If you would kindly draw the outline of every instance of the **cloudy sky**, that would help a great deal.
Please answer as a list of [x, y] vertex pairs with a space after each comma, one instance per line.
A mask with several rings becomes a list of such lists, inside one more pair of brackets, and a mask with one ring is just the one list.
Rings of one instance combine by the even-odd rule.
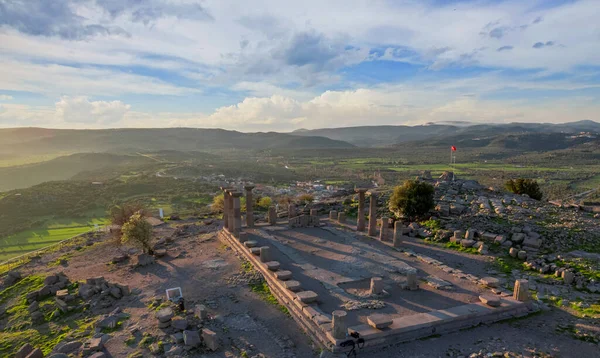
[[0, 0], [0, 127], [31, 126], [66, 128], [145, 127], [191, 126], [256, 131], [383, 124], [414, 124], [455, 120], [479, 122], [564, 122], [588, 119], [600, 121], [600, 0], [455, 1], [451, 0], [308, 0], [298, 1], [276, 0]]

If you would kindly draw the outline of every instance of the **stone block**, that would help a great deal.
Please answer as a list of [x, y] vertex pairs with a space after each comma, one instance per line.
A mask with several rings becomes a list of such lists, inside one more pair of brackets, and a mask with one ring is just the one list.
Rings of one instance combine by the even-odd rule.
[[55, 275], [49, 275], [51, 276], [47, 276], [44, 280], [44, 284], [47, 285], [51, 285], [55, 284], [59, 280], [57, 276]]
[[338, 212], [337, 222], [338, 221], [340, 223], [345, 223], [346, 221], [346, 214], [343, 212]]
[[338, 218], [338, 212], [334, 210], [333, 210], [331, 211], [330, 211], [329, 215], [329, 219], [332, 220], [337, 220]]
[[285, 281], [285, 283], [284, 284], [287, 289], [293, 292], [297, 292], [301, 290], [301, 286], [300, 282], [293, 280], [288, 280], [290, 281]]
[[291, 271], [283, 270], [281, 271], [277, 271], [275, 274], [276, 278], [283, 281], [286, 281], [292, 278], [292, 273]]
[[270, 262], [266, 262], [265, 265], [266, 266], [268, 270], [272, 271], [276, 271], [279, 269], [280, 265], [281, 264], [277, 261], [268, 261]]
[[101, 337], [97, 338], [94, 338], [90, 339], [88, 347], [89, 350], [93, 352], [102, 350], [104, 346]]
[[488, 287], [492, 288], [496, 288], [499, 286], [500, 282], [500, 280], [496, 278], [492, 277], [483, 277], [485, 278], [481, 278], [480, 283]]
[[495, 295], [480, 295], [479, 298], [481, 302], [491, 307], [499, 307], [501, 303], [500, 297]]
[[64, 313], [68, 312], [68, 307], [67, 303], [58, 298], [55, 298], [55, 301], [58, 308]]
[[318, 298], [318, 294], [312, 291], [301, 291], [303, 292], [298, 292], [296, 295], [299, 301], [303, 303], [310, 303], [315, 302]]
[[196, 305], [195, 308], [195, 315], [201, 320], [206, 320], [208, 317], [208, 311], [205, 305]]
[[167, 320], [169, 321], [161, 322], [159, 320], [158, 327], [160, 329], [165, 329], [170, 327], [171, 325], [171, 320]]
[[42, 350], [38, 348], [36, 348], [30, 353], [25, 357], [28, 358], [43, 358], [44, 356]]
[[158, 311], [156, 314], [156, 318], [161, 322], [165, 322], [169, 321], [173, 318], [174, 314], [172, 308], [168, 307]]
[[519, 250], [515, 248], [511, 247], [509, 250], [509, 255], [514, 258], [516, 258], [518, 254]]
[[527, 237], [523, 242], [523, 246], [539, 249], [537, 248], [540, 248], [542, 244], [542, 240], [541, 238], [537, 238]]
[[376, 329], [383, 329], [388, 327], [392, 325], [393, 321], [393, 319], [391, 315], [381, 314], [374, 314], [367, 317], [367, 321], [370, 326]]
[[519, 252], [518, 250], [517, 257], [522, 260], [526, 260], [527, 256], [527, 252], [523, 250], [520, 250]]
[[244, 245], [248, 248], [252, 248], [257, 246], [259, 244], [256, 241], [250, 240], [245, 242], [244, 241]]
[[186, 319], [184, 318], [173, 318], [171, 321], [171, 327], [172, 327], [181, 331], [186, 330], [188, 326], [188, 323]]
[[260, 247], [253, 247], [249, 249], [251, 250], [250, 251], [253, 255], [258, 256], [260, 255], [261, 249]]
[[472, 247], [475, 243], [477, 241], [470, 239], [464, 239], [462, 240], [461, 241], [461, 246], [465, 247], [466, 248]]
[[241, 243], [245, 243], [244, 242], [248, 241], [249, 236], [248, 233], [240, 233], [239, 240]]
[[383, 291], [384, 283], [382, 278], [380, 277], [373, 277], [372, 279], [371, 277], [370, 290], [370, 294], [373, 295], [377, 295], [382, 293]]
[[217, 351], [219, 347], [218, 338], [216, 333], [206, 328], [205, 328], [203, 329], [202, 330], [202, 337], [207, 348], [211, 350], [212, 351]]
[[347, 335], [347, 323], [346, 321], [347, 311], [337, 310], [332, 312], [332, 334], [335, 339], [345, 339]]
[[562, 273], [562, 277], [566, 285], [567, 284], [572, 284], [574, 280], [574, 273], [570, 271], [563, 271]]
[[271, 261], [272, 261], [271, 248], [268, 246], [264, 246], [260, 248], [260, 258], [261, 262], [265, 263]]
[[183, 340], [185, 345], [187, 346], [194, 347], [198, 347], [201, 343], [201, 341], [200, 336], [198, 331], [194, 331], [186, 330], [183, 333]]
[[172, 340], [176, 343], [182, 343], [183, 341], [183, 333], [179, 332], [171, 335]]
[[155, 258], [153, 256], [146, 254], [141, 254], [137, 256], [137, 265], [140, 266], [146, 266], [151, 264], [155, 262]]
[[503, 235], [499, 235], [494, 239], [494, 243], [500, 245], [506, 241], [506, 237]]

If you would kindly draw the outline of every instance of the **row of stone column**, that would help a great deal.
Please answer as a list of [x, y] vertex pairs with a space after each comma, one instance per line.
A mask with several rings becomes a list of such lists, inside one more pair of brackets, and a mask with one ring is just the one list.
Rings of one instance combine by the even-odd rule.
[[[369, 220], [367, 230], [367, 234], [370, 236], [377, 236], [377, 197], [376, 193], [371, 191], [370, 193], [369, 216]], [[354, 190], [358, 193], [358, 204], [357, 231], [365, 231], [366, 222], [365, 213], [365, 194], [367, 193], [367, 189], [359, 188]], [[398, 247], [402, 244], [403, 227], [401, 222], [397, 221], [394, 224], [393, 238], [394, 246]], [[387, 236], [388, 227], [389, 221], [389, 217], [381, 217], [381, 225], [379, 235], [380, 240], [384, 240]]]

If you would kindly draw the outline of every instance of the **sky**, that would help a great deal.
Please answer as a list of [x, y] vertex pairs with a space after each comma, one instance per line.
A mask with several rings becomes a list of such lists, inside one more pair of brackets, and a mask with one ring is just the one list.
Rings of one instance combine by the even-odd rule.
[[520, 0], [516, 1], [468, 0], [318, 0], [242, 0], [0, 0], [0, 127], [97, 128], [136, 127], [186, 127], [221, 128], [253, 132], [385, 124], [414, 125], [435, 122], [462, 121], [482, 123], [600, 121], [600, 0]]

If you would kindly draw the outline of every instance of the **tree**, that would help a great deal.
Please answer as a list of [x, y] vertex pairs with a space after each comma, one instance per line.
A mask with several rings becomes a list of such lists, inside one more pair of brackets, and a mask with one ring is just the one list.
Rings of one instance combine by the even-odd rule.
[[515, 180], [509, 179], [505, 184], [506, 189], [513, 193], [521, 195], [526, 194], [531, 198], [538, 200], [541, 200], [543, 195], [537, 181], [530, 179], [519, 178]]
[[272, 205], [272, 199], [269, 197], [262, 197], [258, 202], [258, 204], [257, 204], [259, 208], [266, 210]]
[[111, 219], [111, 224], [118, 226], [122, 226], [129, 220], [131, 216], [138, 212], [142, 213], [144, 215], [145, 210], [141, 204], [137, 203], [126, 203], [128, 204], [116, 205], [112, 206], [109, 211], [109, 215]]
[[433, 209], [435, 205], [434, 198], [434, 187], [428, 183], [415, 180], [407, 180], [400, 186], [395, 187], [392, 195], [389, 201], [389, 209], [396, 213], [405, 215], [411, 219], [427, 214], [429, 210]]
[[152, 248], [150, 244], [152, 237], [152, 225], [146, 221], [146, 219], [140, 211], [131, 216], [129, 220], [121, 228], [122, 235], [121, 239], [123, 243], [131, 242], [142, 249], [144, 253], [152, 254]]
[[314, 201], [314, 197], [313, 195], [308, 193], [303, 193], [305, 194], [301, 194], [298, 198], [298, 201], [303, 204], [309, 204], [313, 202]]

